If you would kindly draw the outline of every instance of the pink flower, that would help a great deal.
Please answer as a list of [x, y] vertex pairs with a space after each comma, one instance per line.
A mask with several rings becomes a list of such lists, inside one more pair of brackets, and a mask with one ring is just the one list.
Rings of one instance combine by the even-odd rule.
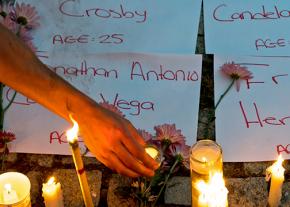
[[0, 148], [3, 148], [5, 144], [12, 141], [16, 139], [15, 136], [15, 134], [10, 132], [2, 131], [0, 131]]
[[6, 18], [6, 17], [11, 15], [13, 12], [14, 14], [13, 3], [9, 1], [8, 2], [4, 1], [5, 2], [0, 3], [0, 16], [4, 17], [2, 18]]
[[104, 102], [100, 102], [99, 104], [103, 107], [111, 111], [112, 112], [113, 112], [123, 117], [125, 117], [125, 116], [118, 108], [111, 104], [108, 103], [110, 102], [106, 102], [106, 101]]
[[148, 143], [152, 142], [153, 138], [153, 136], [148, 132], [144, 130], [138, 129], [138, 132], [142, 138], [143, 138], [146, 143]]
[[190, 167], [190, 160], [189, 162], [190, 154], [190, 146], [183, 144], [185, 145], [178, 145], [174, 146], [174, 145], [169, 146], [169, 154], [174, 157], [176, 158], [174, 159], [179, 159], [179, 163], [180, 161], [188, 170]]
[[12, 19], [8, 17], [10, 16], [5, 17], [5, 18], [1, 16], [0, 17], [0, 23], [5, 27], [11, 31], [15, 34], [16, 34], [17, 28], [17, 24], [12, 20], [10, 20]]
[[233, 62], [231, 63], [227, 63], [223, 64], [220, 68], [220, 70], [224, 75], [228, 76], [233, 79], [235, 80], [236, 84], [236, 90], [239, 91], [240, 87], [240, 80], [245, 80], [252, 79], [253, 77], [251, 72], [247, 70], [247, 67], [243, 67], [238, 64], [236, 64]]
[[33, 41], [32, 43], [33, 38], [29, 31], [25, 28], [20, 28], [20, 31], [19, 29], [18, 35], [22, 41], [24, 41], [25, 44], [34, 52], [38, 51], [37, 50], [37, 49], [33, 43]]
[[27, 29], [30, 29], [38, 27], [40, 25], [38, 21], [40, 17], [39, 17], [35, 8], [29, 4], [21, 3], [21, 5], [17, 3], [16, 4], [15, 12], [14, 16], [14, 20], [19, 24], [23, 26]]
[[155, 126], [154, 128], [156, 132], [156, 138], [160, 141], [164, 143], [172, 144], [177, 145], [181, 145], [185, 144], [185, 137], [181, 134], [181, 130], [177, 130], [175, 126], [175, 124], [162, 124], [164, 125]]

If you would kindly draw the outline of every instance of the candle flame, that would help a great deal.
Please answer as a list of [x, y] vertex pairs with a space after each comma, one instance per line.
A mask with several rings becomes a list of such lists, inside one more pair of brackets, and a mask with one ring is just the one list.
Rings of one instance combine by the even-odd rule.
[[75, 142], [77, 139], [77, 137], [79, 129], [78, 123], [73, 119], [71, 115], [70, 114], [70, 118], [73, 123], [73, 127], [66, 132], [67, 138], [67, 140], [71, 143]]
[[282, 165], [284, 160], [281, 155], [281, 153], [278, 157], [277, 161], [271, 165], [268, 169], [267, 167], [267, 171], [271, 173], [272, 174], [274, 174], [279, 177], [283, 177], [284, 176], [284, 172], [285, 170]]
[[151, 158], [156, 159], [159, 153], [158, 150], [153, 147], [146, 147], [145, 150], [148, 155], [150, 155], [150, 157], [153, 157]]
[[212, 175], [211, 174], [208, 182], [202, 181], [204, 180], [199, 181], [196, 183], [196, 187], [200, 193], [198, 200], [199, 204], [205, 205], [205, 204], [209, 207], [225, 207], [228, 205], [227, 198], [228, 191], [226, 187], [225, 186], [225, 181], [224, 181], [222, 173], [218, 172], [217, 172]]
[[12, 191], [12, 187], [11, 184], [7, 183], [9, 184], [5, 184], [4, 186], [5, 190], [9, 193]]
[[55, 177], [50, 177], [50, 178], [47, 183], [49, 185], [51, 185], [55, 183]]
[[206, 157], [202, 157], [202, 162], [205, 162], [203, 163], [207, 162], [207, 158]]

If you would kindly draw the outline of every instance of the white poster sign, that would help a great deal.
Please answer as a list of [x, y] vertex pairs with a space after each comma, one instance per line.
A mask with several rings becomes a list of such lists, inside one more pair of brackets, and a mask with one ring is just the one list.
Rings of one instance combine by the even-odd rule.
[[290, 55], [290, 30], [286, 29], [290, 23], [290, 6], [289, 1], [285, 0], [245, 0], [241, 1], [225, 0], [204, 0], [204, 14], [205, 38], [206, 52], [211, 54], [236, 55]]
[[60, 51], [77, 51], [83, 54], [92, 53], [120, 52], [163, 53], [174, 53], [191, 54], [195, 53], [196, 43], [201, 6], [201, 0], [183, 0], [181, 4], [180, 1], [154, 0], [129, 0], [125, 1], [121, 0], [49, 0], [23, 0], [18, 2], [23, 2], [28, 3], [35, 7], [40, 17], [40, 26], [35, 33], [34, 38], [35, 43], [42, 56], [47, 56]]
[[[181, 129], [182, 134], [186, 137], [188, 145], [192, 145], [196, 140], [201, 76], [202, 55], [158, 55], [123, 53], [110, 53], [84, 56], [69, 54], [58, 54], [47, 59], [47, 62], [57, 74], [63, 77], [80, 90], [98, 102], [106, 101], [115, 106], [133, 123], [136, 128], [143, 129], [154, 134], [154, 126], [165, 124], [175, 124], [177, 129]], [[5, 128], [15, 133], [17, 138], [11, 144], [11, 150], [17, 152], [43, 153], [54, 154], [70, 154], [69, 149], [66, 139], [65, 131], [70, 127], [69, 123], [53, 114], [34, 102], [18, 94], [12, 106], [9, 110], [5, 118]], [[13, 90], [9, 90], [3, 95], [6, 102], [12, 98]]]
[[234, 86], [225, 97], [224, 97], [217, 109], [216, 114], [216, 138], [218, 143], [220, 143], [223, 149], [224, 160], [228, 162], [277, 160], [278, 154], [282, 154], [284, 159], [290, 159], [290, 140], [289, 136], [290, 126], [290, 109], [289, 111], [290, 99], [289, 93], [290, 91], [290, 58], [282, 57], [277, 57], [273, 58], [267, 57], [231, 57], [215, 56], [214, 64], [215, 70], [215, 98], [216, 102], [229, 85], [232, 79], [223, 76], [220, 71], [220, 68], [223, 64], [232, 62], [248, 68], [253, 74], [253, 78], [249, 80], [241, 80], [241, 87], [238, 92]]

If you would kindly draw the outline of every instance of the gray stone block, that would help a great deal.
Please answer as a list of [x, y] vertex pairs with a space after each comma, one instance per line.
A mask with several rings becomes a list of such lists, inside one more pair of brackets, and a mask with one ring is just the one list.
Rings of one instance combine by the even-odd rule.
[[176, 177], [178, 176], [171, 178], [167, 185], [165, 192], [165, 196], [164, 199], [166, 204], [186, 205], [191, 205], [191, 181], [190, 177]]
[[107, 196], [107, 203], [108, 207], [134, 207], [138, 206], [138, 205], [134, 199], [128, 195], [128, 196], [129, 197], [125, 198], [116, 193], [116, 189], [120, 187], [123, 187], [130, 186], [131, 180], [128, 178], [123, 177], [119, 175], [112, 175], [114, 176], [110, 179], [109, 184]]
[[[77, 175], [75, 170], [73, 169], [62, 169], [60, 170], [54, 170], [53, 174], [61, 184], [63, 192], [64, 201], [64, 205], [66, 206], [73, 207], [80, 207], [84, 206], [84, 203]], [[98, 205], [100, 198], [100, 192], [101, 186], [102, 174], [99, 170], [96, 170], [92, 171], [86, 171], [86, 173], [91, 192], [92, 197], [94, 205], [94, 206], [98, 206]]]
[[227, 186], [229, 192], [228, 197], [228, 199], [230, 206], [236, 206], [259, 207], [263, 207], [267, 206], [267, 196], [268, 198], [267, 189], [267, 184], [264, 177], [255, 177], [251, 178], [234, 178], [226, 179], [226, 188]]

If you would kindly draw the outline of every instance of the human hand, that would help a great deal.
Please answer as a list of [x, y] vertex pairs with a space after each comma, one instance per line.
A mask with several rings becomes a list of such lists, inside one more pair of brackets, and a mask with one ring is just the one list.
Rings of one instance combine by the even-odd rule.
[[79, 125], [81, 134], [85, 142], [91, 153], [95, 155], [97, 159], [111, 169], [116, 171], [120, 174], [131, 177], [146, 176], [154, 176], [154, 170], [158, 168], [158, 163], [154, 160], [145, 152], [144, 147], [146, 144], [142, 137], [138, 133], [134, 126], [129, 121], [118, 115], [101, 107], [96, 104], [95, 107], [91, 107], [88, 111], [90, 113], [86, 115], [81, 112], [80, 114], [73, 114], [73, 118], [75, 118]]

